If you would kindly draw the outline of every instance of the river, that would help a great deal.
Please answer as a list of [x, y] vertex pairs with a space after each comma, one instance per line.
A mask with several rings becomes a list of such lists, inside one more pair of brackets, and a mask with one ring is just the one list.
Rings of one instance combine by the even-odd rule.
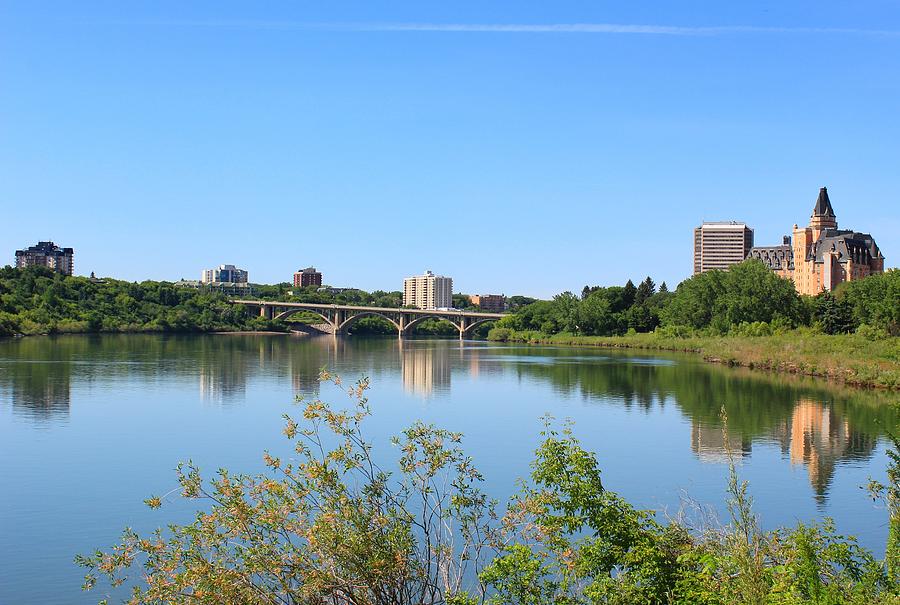
[[[490, 493], [504, 500], [515, 489], [516, 478], [526, 475], [544, 414], [574, 421], [575, 433], [599, 458], [605, 485], [638, 505], [673, 515], [688, 500], [723, 511], [729, 451], [749, 486], [765, 528], [832, 517], [841, 533], [854, 534], [881, 557], [887, 533], [886, 513], [862, 490], [870, 476], [883, 479], [887, 463], [885, 429], [898, 425], [887, 394], [848, 390], [816, 381], [712, 366], [693, 356], [612, 352], [593, 348], [530, 347], [471, 341], [373, 339], [320, 337], [307, 339], [281, 335], [110, 335], [0, 339], [0, 601], [1, 605], [95, 603], [103, 595], [79, 592], [83, 571], [72, 564], [73, 555], [111, 545], [126, 525], [141, 531], [190, 519], [196, 504], [175, 499], [158, 511], [149, 510], [141, 501], [175, 487], [174, 469], [179, 461], [191, 459], [209, 474], [221, 466], [238, 471], [260, 471], [262, 450], [284, 451], [281, 414], [295, 409], [295, 396], [318, 396], [338, 404], [347, 400], [333, 387], [317, 383], [318, 372], [324, 366], [348, 379], [370, 376], [372, 416], [366, 429], [382, 457], [396, 456], [387, 440], [418, 418], [465, 434], [464, 445], [486, 477]], [[727, 431], [723, 431], [720, 409], [727, 411]]]

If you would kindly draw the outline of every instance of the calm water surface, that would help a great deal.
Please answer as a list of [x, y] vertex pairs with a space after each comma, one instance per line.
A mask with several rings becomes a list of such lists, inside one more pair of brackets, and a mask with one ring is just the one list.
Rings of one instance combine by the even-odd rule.
[[[870, 477], [885, 477], [885, 429], [898, 423], [883, 394], [842, 390], [815, 382], [781, 378], [706, 365], [689, 356], [620, 354], [594, 349], [507, 346], [487, 343], [427, 340], [300, 338], [281, 336], [122, 336], [48, 337], [0, 341], [0, 605], [94, 603], [103, 595], [80, 593], [81, 571], [72, 564], [73, 554], [111, 545], [126, 525], [142, 531], [190, 519], [193, 504], [176, 499], [156, 512], [146, 508], [141, 500], [175, 487], [173, 469], [179, 461], [191, 459], [210, 472], [222, 466], [241, 471], [258, 471], [262, 451], [283, 452], [281, 413], [292, 411], [294, 396], [315, 394], [338, 404], [344, 395], [316, 381], [323, 366], [352, 379], [364, 374], [372, 378], [370, 434], [386, 458], [394, 456], [387, 439], [418, 418], [466, 434], [465, 444], [487, 478], [490, 492], [503, 499], [513, 491], [516, 478], [527, 473], [543, 414], [572, 419], [584, 444], [598, 453], [606, 485], [641, 506], [674, 513], [686, 497], [709, 506], [722, 502], [727, 476], [727, 449], [739, 458], [741, 476], [749, 481], [765, 527], [833, 517], [841, 532], [856, 534], [864, 545], [882, 555], [887, 531], [885, 511], [874, 505], [862, 488]], [[727, 409], [727, 432], [723, 430], [719, 409]]]

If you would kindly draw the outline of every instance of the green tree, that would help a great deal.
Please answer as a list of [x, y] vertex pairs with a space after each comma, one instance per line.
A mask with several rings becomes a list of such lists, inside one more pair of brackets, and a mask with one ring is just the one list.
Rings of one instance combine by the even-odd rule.
[[697, 328], [711, 328], [720, 333], [726, 333], [730, 327], [745, 323], [763, 322], [770, 323], [776, 320], [792, 325], [800, 324], [804, 315], [803, 305], [791, 282], [778, 276], [758, 260], [749, 260], [733, 266], [727, 271], [711, 271], [698, 274], [680, 283], [661, 315], [663, 325], [676, 325]]
[[626, 308], [630, 308], [636, 302], [637, 289], [630, 278], [626, 283], [623, 289], [623, 297], [625, 302]]
[[869, 276], [863, 279], [844, 283], [835, 291], [835, 297], [849, 308], [855, 324], [866, 324], [872, 326], [882, 327], [890, 334], [894, 336], [900, 336], [900, 270], [894, 269], [878, 275]]
[[561, 332], [576, 333], [578, 330], [578, 321], [579, 299], [569, 291], [554, 296], [552, 303], [552, 313], [550, 321], [541, 326], [541, 330], [547, 333]]
[[634, 304], [641, 304], [652, 296], [656, 291], [656, 287], [654, 282], [649, 276], [637, 287], [634, 299]]
[[828, 334], [839, 334], [852, 332], [856, 326], [853, 320], [853, 310], [846, 300], [836, 298], [831, 293], [826, 291], [816, 297], [816, 319], [821, 327], [822, 331]]
[[611, 308], [609, 301], [603, 291], [597, 291], [592, 293], [579, 304], [577, 324], [580, 333], [590, 335], [610, 335], [616, 332], [617, 326], [617, 319]]

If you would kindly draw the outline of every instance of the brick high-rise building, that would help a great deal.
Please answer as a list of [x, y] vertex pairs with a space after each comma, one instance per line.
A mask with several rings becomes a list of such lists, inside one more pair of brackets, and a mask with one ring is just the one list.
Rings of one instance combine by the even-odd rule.
[[434, 275], [431, 271], [426, 271], [423, 275], [406, 278], [404, 282], [403, 299], [403, 306], [413, 306], [423, 309], [452, 308], [452, 278]]
[[480, 294], [478, 295], [470, 295], [469, 298], [470, 302], [484, 311], [491, 312], [504, 312], [506, 309], [506, 298], [504, 295], [490, 294]]
[[838, 229], [837, 221], [826, 188], [822, 187], [819, 192], [808, 227], [793, 226], [792, 237], [785, 236], [781, 246], [757, 247], [750, 251], [749, 257], [761, 260], [780, 276], [792, 280], [799, 294], [813, 295], [832, 290], [841, 282], [859, 279], [872, 274], [882, 273], [884, 269], [884, 257], [870, 234]]
[[322, 273], [317, 271], [313, 266], [294, 272], [293, 281], [294, 287], [321, 286], [322, 284]]
[[73, 275], [74, 267], [74, 248], [61, 248], [51, 241], [43, 241], [34, 246], [15, 252], [15, 262], [17, 269], [32, 266], [44, 266], [66, 275]]
[[743, 262], [753, 245], [754, 235], [753, 230], [744, 223], [733, 221], [705, 222], [694, 230], [694, 274], [716, 269], [726, 270], [731, 265]]

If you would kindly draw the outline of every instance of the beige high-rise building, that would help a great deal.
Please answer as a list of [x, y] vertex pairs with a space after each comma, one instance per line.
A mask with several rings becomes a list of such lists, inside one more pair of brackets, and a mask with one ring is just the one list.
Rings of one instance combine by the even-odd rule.
[[32, 266], [44, 266], [66, 275], [73, 275], [74, 267], [74, 253], [73, 248], [61, 248], [51, 241], [43, 241], [34, 246], [15, 252], [15, 267], [20, 268]]
[[431, 271], [426, 271], [423, 275], [410, 277], [404, 279], [403, 300], [403, 305], [416, 307], [422, 309], [452, 308], [452, 278], [434, 275]]
[[746, 258], [754, 242], [754, 234], [752, 229], [742, 222], [732, 221], [705, 222], [694, 230], [694, 274], [717, 269], [726, 270], [729, 266], [743, 262]]

